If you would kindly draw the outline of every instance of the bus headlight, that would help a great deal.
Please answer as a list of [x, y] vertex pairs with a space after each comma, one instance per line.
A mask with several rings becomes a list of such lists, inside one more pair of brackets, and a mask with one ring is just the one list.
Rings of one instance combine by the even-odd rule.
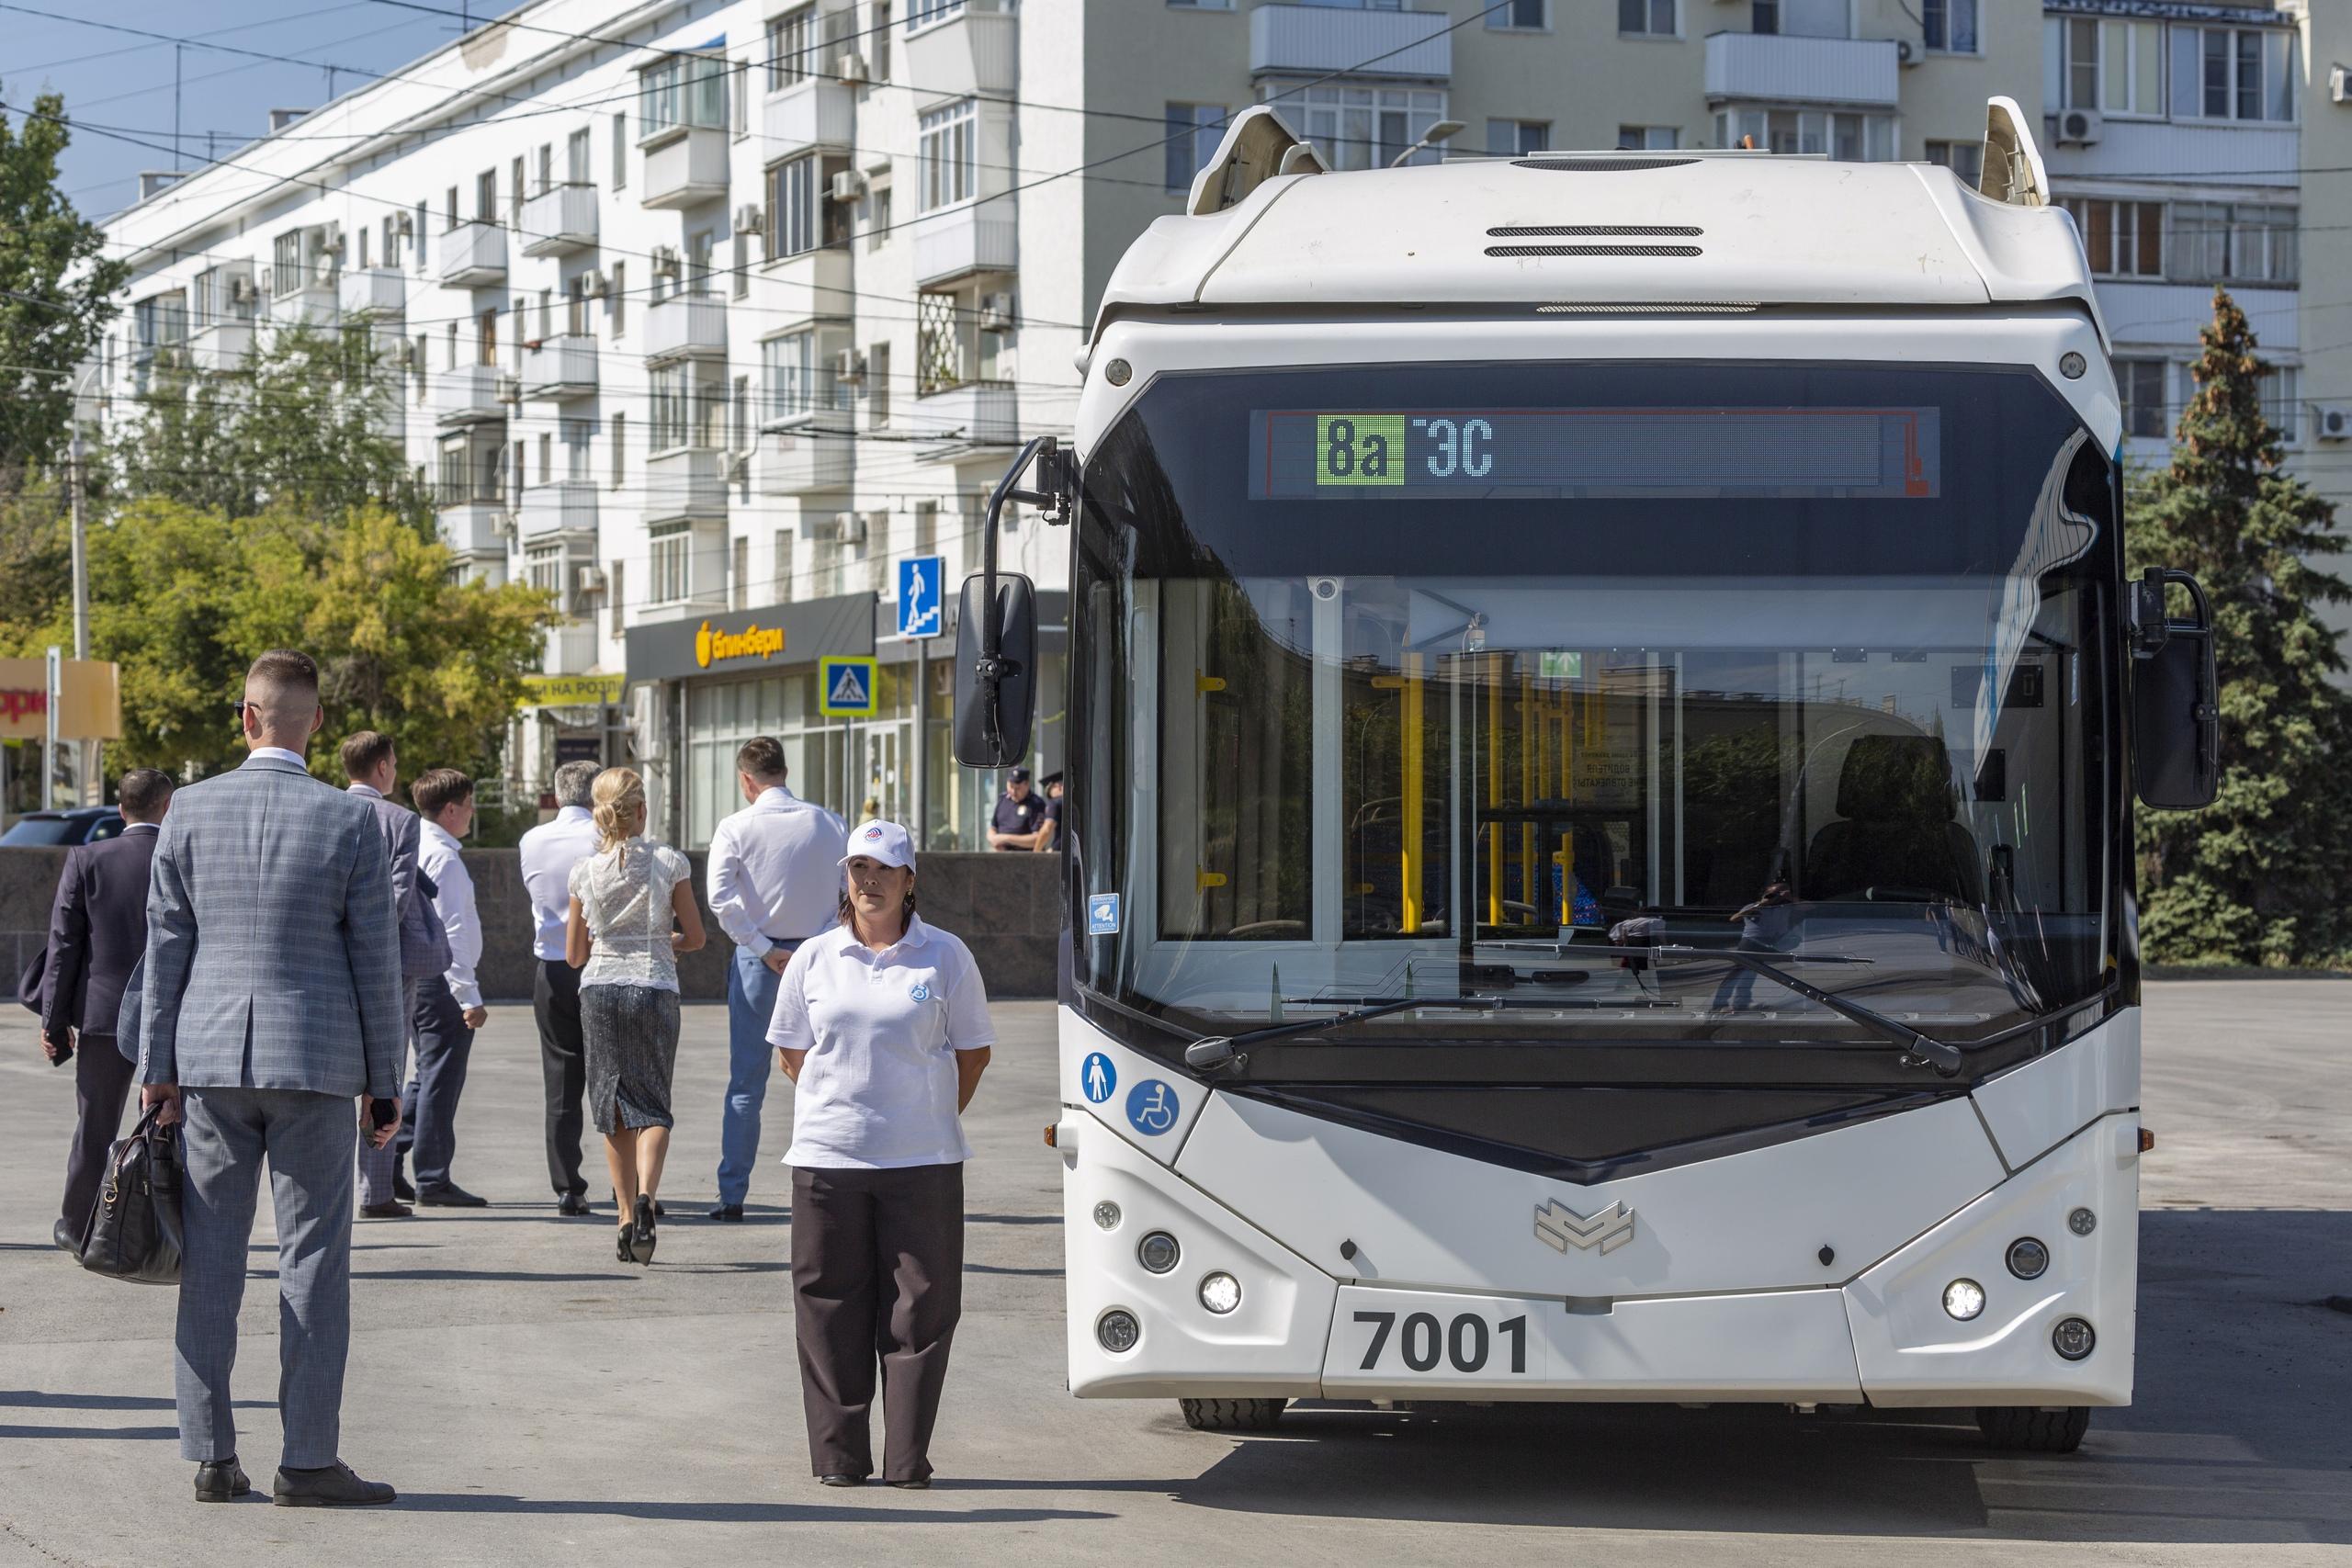
[[1140, 1326], [1136, 1315], [1125, 1309], [1115, 1308], [1104, 1312], [1098, 1319], [1096, 1328], [1098, 1341], [1103, 1349], [1114, 1354], [1123, 1354], [1133, 1349], [1139, 1341]]
[[1182, 1252], [1174, 1237], [1165, 1232], [1156, 1231], [1147, 1235], [1138, 1246], [1138, 1260], [1146, 1270], [1156, 1275], [1168, 1273], [1177, 1266]]
[[1961, 1321], [1973, 1320], [1982, 1313], [1985, 1304], [1985, 1294], [1981, 1286], [1972, 1280], [1962, 1279], [1951, 1281], [1947, 1287], [1942, 1297], [1944, 1309], [1951, 1318]]
[[2006, 1253], [2006, 1262], [2010, 1273], [2021, 1280], [2034, 1280], [2045, 1272], [2051, 1261], [2049, 1248], [2038, 1239], [2028, 1236], [2014, 1240]]
[[1240, 1303], [1241, 1289], [1237, 1279], [1228, 1273], [1220, 1271], [1209, 1274], [1200, 1283], [1199, 1295], [1202, 1305], [1212, 1313], [1222, 1315], [1235, 1312]]
[[2079, 1361], [2088, 1357], [2095, 1347], [2096, 1337], [2092, 1326], [2081, 1317], [2067, 1317], [2060, 1321], [2053, 1328], [2052, 1339], [2053, 1348], [2064, 1358], [2071, 1361]]

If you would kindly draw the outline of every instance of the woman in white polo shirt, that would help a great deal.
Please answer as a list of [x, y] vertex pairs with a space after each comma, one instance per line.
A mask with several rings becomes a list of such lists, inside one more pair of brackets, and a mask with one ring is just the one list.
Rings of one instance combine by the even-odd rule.
[[960, 1307], [964, 1214], [962, 1165], [971, 1155], [959, 1123], [995, 1043], [980, 974], [962, 941], [916, 918], [915, 856], [902, 826], [873, 820], [851, 831], [838, 928], [805, 942], [784, 971], [768, 1035], [796, 1089], [793, 1142], [784, 1159], [794, 1168], [792, 1254], [798, 1351], [813, 1473], [826, 1485], [859, 1485], [874, 1472], [868, 1419], [878, 1370], [887, 1431], [882, 1480], [906, 1489], [929, 1485], [928, 1450]]

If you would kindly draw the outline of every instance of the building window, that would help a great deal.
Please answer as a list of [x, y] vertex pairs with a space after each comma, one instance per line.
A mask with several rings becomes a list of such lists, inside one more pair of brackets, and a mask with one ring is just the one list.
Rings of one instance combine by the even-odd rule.
[[2291, 121], [2296, 118], [2295, 85], [2299, 68], [2297, 37], [2290, 31], [2175, 25], [2171, 32], [2173, 109], [2176, 116], [2212, 119]]
[[2062, 56], [2060, 75], [2064, 107], [2096, 109], [2109, 115], [2157, 117], [2164, 113], [2163, 24], [2154, 20], [2074, 17], [2055, 28]]
[[1227, 114], [1224, 106], [1170, 102], [1164, 107], [1168, 140], [1165, 145], [1165, 188], [1172, 192], [1187, 190], [1199, 170], [1207, 164], [1223, 135]]
[[766, 421], [781, 421], [821, 411], [836, 411], [847, 408], [847, 398], [829, 359], [820, 353], [817, 333], [803, 332], [764, 341], [761, 345]]
[[2161, 276], [2164, 271], [2162, 241], [2165, 215], [2163, 204], [2069, 197], [2057, 203], [2073, 216], [2093, 275], [2109, 276]]
[[625, 607], [624, 590], [625, 586], [624, 561], [616, 558], [609, 562], [607, 572], [607, 591], [610, 636], [620, 637], [625, 631]]
[[610, 448], [609, 457], [610, 483], [616, 489], [622, 487], [627, 478], [627, 413], [616, 411], [610, 417], [608, 440]]
[[724, 393], [719, 384], [698, 378], [696, 365], [681, 364], [658, 367], [650, 373], [650, 450], [660, 453], [682, 448], [717, 448], [721, 442]]
[[1616, 145], [1620, 150], [1635, 151], [1669, 151], [1679, 147], [1679, 128], [1666, 127], [1620, 126], [1618, 130]]
[[1491, 118], [1486, 121], [1487, 152], [1496, 156], [1521, 156], [1548, 151], [1550, 147], [1550, 122]]
[[610, 273], [610, 317], [612, 336], [616, 340], [625, 335], [627, 324], [627, 310], [628, 294], [626, 260], [616, 260]]
[[879, 250], [886, 242], [892, 229], [892, 192], [887, 185], [872, 191], [870, 198], [869, 250]]
[[2282, 442], [2290, 446], [2300, 445], [2300, 368], [2292, 366], [2272, 366], [2263, 378], [2263, 409], [2265, 416], [2278, 432]]
[[891, 357], [890, 344], [887, 341], [872, 344], [867, 353], [865, 375], [868, 401], [869, 428], [886, 428], [889, 423], [892, 383], [890, 372]]
[[648, 531], [650, 579], [648, 603], [656, 604], [678, 603], [691, 596], [692, 524], [679, 523], [662, 525]]
[[306, 274], [303, 263], [303, 231], [299, 229], [277, 235], [273, 243], [272, 291], [273, 298], [283, 298], [297, 292], [302, 288]]
[[677, 128], [727, 129], [729, 62], [720, 57], [697, 54], [672, 54], [639, 73], [639, 111], [640, 139], [649, 140]]
[[920, 119], [919, 146], [922, 167], [920, 211], [930, 212], [971, 199], [976, 191], [977, 103], [967, 98], [922, 114]]
[[785, 529], [775, 530], [772, 544], [772, 602], [779, 604], [790, 603], [793, 597], [791, 570], [793, 537], [791, 531]]
[[1951, 169], [1965, 186], [1974, 189], [1980, 183], [1983, 164], [1983, 145], [1981, 141], [1927, 141], [1925, 149], [1928, 161]]
[[2132, 437], [2163, 438], [2168, 434], [2169, 424], [2165, 396], [2169, 367], [2167, 362], [2156, 359], [2118, 359], [2113, 364], [2123, 408], [2125, 433]]
[[555, 594], [560, 608], [569, 597], [564, 592], [564, 555], [560, 546], [537, 546], [526, 551], [526, 579], [532, 587]]
[[819, 157], [811, 153], [772, 167], [767, 174], [766, 208], [767, 225], [766, 248], [771, 258], [799, 254], [818, 246]]
[[1751, 0], [1751, 30], [1758, 33], [1836, 38], [1850, 37], [1850, 18], [1847, 0]]
[[[1277, 93], [1270, 98], [1287, 121], [1299, 127], [1333, 169], [1347, 170], [1384, 167], [1414, 147], [1446, 112], [1446, 94], [1439, 90], [1330, 85]], [[1412, 155], [1415, 163], [1438, 163], [1439, 149], [1426, 148]]]
[[965, 0], [910, 0], [904, 22], [906, 31], [912, 32], [961, 13], [965, 8]]
[[1505, 0], [1486, 13], [1486, 27], [1491, 30], [1548, 30], [1550, 26], [1549, 0]]
[[611, 124], [611, 165], [610, 183], [613, 189], [618, 191], [626, 188], [628, 153], [628, 118], [626, 111], [613, 115]]
[[1981, 51], [1978, 20], [1978, 0], [1921, 0], [1921, 18], [1924, 46], [1930, 51], [1967, 53]]
[[732, 540], [730, 581], [731, 608], [739, 611], [749, 607], [749, 536], [737, 536]]
[[1894, 156], [1894, 123], [1892, 116], [1813, 110], [1774, 109], [1727, 109], [1717, 112], [1714, 128], [1719, 145], [1725, 147], [1751, 146], [1777, 153], [1824, 154], [1836, 161], [1891, 161]]
[[1678, 35], [1676, 0], [1618, 0], [1619, 29], [1621, 34], [1643, 36], [1671, 37]]
[[2243, 204], [2177, 202], [2169, 209], [2174, 245], [2167, 275], [2177, 282], [2293, 284], [2299, 276], [2296, 208]]
[[772, 19], [767, 26], [768, 65], [768, 91], [778, 91], [805, 80], [816, 66], [817, 9], [812, 4]]

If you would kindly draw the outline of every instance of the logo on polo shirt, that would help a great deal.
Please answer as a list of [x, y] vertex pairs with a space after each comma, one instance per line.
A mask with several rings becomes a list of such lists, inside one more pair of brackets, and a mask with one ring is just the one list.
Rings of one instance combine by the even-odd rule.
[[910, 998], [919, 1003], [930, 999], [931, 992], [927, 983], [918, 982], [911, 987], [910, 992]]

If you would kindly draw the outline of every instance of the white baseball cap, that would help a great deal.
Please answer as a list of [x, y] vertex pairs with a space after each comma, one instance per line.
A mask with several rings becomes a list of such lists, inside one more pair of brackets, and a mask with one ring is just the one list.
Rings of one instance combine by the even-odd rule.
[[887, 865], [912, 869], [916, 863], [910, 836], [904, 828], [895, 822], [874, 820], [854, 828], [849, 834], [848, 852], [839, 863], [845, 866], [851, 859], [863, 856]]

